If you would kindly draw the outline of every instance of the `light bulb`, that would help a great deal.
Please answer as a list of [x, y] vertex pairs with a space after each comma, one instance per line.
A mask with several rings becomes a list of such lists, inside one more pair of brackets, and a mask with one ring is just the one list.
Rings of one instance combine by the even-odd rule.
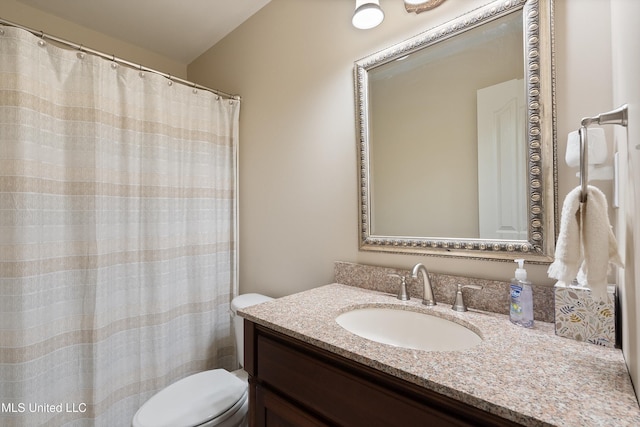
[[359, 29], [367, 29], [374, 28], [382, 22], [384, 18], [384, 13], [380, 7], [378, 0], [356, 0], [356, 8], [352, 20], [353, 26]]

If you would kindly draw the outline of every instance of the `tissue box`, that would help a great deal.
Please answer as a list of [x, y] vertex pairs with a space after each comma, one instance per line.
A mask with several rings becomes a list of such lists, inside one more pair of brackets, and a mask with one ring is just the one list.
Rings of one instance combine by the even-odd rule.
[[608, 301], [594, 301], [588, 288], [577, 286], [567, 286], [563, 283], [559, 283], [554, 286], [555, 302], [555, 329], [556, 335], [608, 347], [616, 347], [615, 294], [616, 290], [615, 286], [608, 286]]

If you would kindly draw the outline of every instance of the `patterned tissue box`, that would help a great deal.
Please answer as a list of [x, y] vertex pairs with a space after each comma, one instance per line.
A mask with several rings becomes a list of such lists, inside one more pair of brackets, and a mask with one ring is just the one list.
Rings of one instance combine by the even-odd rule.
[[556, 335], [608, 347], [616, 347], [615, 296], [615, 286], [608, 286], [608, 298], [606, 302], [593, 300], [589, 289], [577, 286], [567, 286], [563, 283], [559, 283], [554, 286], [555, 302], [555, 329]]

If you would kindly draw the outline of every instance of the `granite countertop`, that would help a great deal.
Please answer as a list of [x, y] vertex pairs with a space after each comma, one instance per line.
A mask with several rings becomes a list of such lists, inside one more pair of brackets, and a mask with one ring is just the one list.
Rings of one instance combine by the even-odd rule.
[[[528, 426], [640, 426], [640, 411], [621, 351], [555, 336], [553, 323], [536, 322], [534, 329], [526, 329], [513, 325], [505, 315], [473, 310], [460, 314], [450, 309], [450, 304], [440, 303], [435, 307], [426, 307], [416, 298], [403, 302], [388, 294], [340, 284], [331, 284], [246, 308], [240, 312], [245, 318], [287, 335], [508, 419]], [[431, 313], [468, 326], [482, 337], [482, 343], [468, 350], [447, 352], [414, 350], [389, 346], [365, 339], [348, 332], [336, 323], [335, 319], [340, 313], [365, 306], [380, 307], [400, 306], [404, 309]]]

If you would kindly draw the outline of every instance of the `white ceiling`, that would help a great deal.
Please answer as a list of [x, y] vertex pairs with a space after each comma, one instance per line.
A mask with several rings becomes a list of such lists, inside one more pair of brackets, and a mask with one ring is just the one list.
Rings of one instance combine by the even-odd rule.
[[17, 0], [22, 3], [55, 15], [59, 17], [157, 53], [184, 64], [188, 64], [216, 43], [269, 2], [271, 0]]

